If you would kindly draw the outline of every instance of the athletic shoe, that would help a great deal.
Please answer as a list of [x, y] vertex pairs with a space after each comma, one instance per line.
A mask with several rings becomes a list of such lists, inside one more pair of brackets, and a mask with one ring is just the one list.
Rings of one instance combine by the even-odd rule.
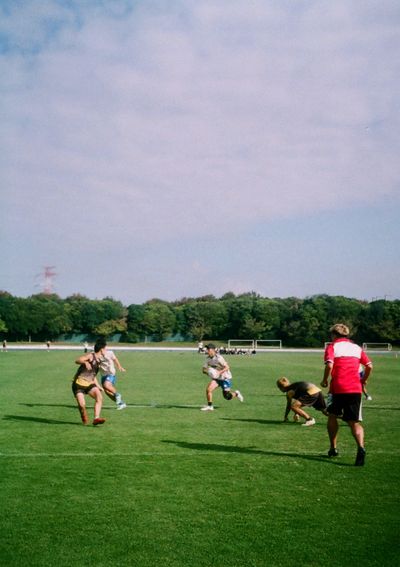
[[355, 462], [355, 466], [362, 466], [364, 465], [366, 452], [364, 448], [360, 447], [359, 447], [357, 451], [356, 459]]
[[367, 401], [372, 401], [372, 398], [369, 394], [366, 398]]
[[307, 419], [305, 423], [302, 424], [302, 426], [311, 426], [315, 424], [316, 422], [314, 418], [309, 418], [311, 419]]
[[208, 406], [203, 406], [201, 409], [201, 411], [214, 411], [214, 407], [212, 406], [210, 406], [206, 405]]
[[93, 425], [100, 425], [104, 423], [106, 421], [105, 418], [98, 417], [100, 418], [95, 418], [93, 421]]
[[328, 452], [328, 457], [337, 457], [339, 454], [338, 450], [335, 448], [330, 448]]
[[239, 390], [236, 390], [235, 393], [237, 397], [237, 399], [241, 402], [245, 401], [243, 396]]
[[121, 401], [118, 405], [117, 403], [117, 408], [115, 409], [119, 410], [122, 410], [126, 408], [127, 407], [126, 403], [122, 402]]

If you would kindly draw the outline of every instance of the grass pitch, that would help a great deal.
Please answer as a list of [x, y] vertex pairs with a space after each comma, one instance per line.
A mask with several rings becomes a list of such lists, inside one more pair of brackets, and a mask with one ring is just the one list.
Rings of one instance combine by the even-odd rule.
[[355, 444], [346, 425], [341, 426], [339, 437], [340, 458], [331, 460], [325, 457], [328, 446], [325, 417], [311, 410], [318, 423], [308, 429], [292, 422], [282, 423], [286, 400], [274, 384], [279, 375], [287, 375], [292, 381], [304, 379], [319, 383], [322, 375], [321, 354], [266, 353], [251, 357], [229, 357], [235, 385], [244, 393], [245, 403], [225, 401], [218, 390], [215, 395], [216, 412], [200, 412], [207, 380], [201, 373], [202, 356], [194, 353], [124, 352], [118, 356], [128, 372], [119, 375], [118, 386], [129, 407], [121, 412], [106, 398], [103, 414], [108, 420], [102, 427], [82, 426], [70, 387], [77, 352], [16, 352], [0, 353], [0, 466], [1, 470], [0, 561], [4, 566], [77, 567], [96, 566], [191, 567], [390, 566], [398, 562], [399, 394], [398, 384], [400, 360], [391, 355], [373, 357], [375, 369], [368, 388], [374, 401], [364, 403], [367, 457], [365, 468], [354, 467]]

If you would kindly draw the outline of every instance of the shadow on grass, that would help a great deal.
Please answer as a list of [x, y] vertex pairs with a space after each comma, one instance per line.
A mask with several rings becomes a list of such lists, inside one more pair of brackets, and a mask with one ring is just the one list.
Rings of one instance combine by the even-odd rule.
[[335, 459], [330, 458], [326, 456], [316, 455], [307, 455], [299, 453], [286, 452], [268, 451], [258, 449], [252, 446], [248, 447], [243, 447], [227, 445], [213, 444], [191, 443], [180, 441], [166, 440], [162, 440], [163, 443], [173, 444], [181, 448], [191, 450], [212, 452], [235, 453], [251, 455], [273, 456], [287, 458], [301, 459], [311, 461], [317, 461], [342, 467], [352, 467], [354, 466], [348, 463], [343, 463]]
[[3, 420], [12, 421], [21, 421], [26, 422], [26, 421], [44, 424], [49, 425], [71, 425], [83, 427], [80, 422], [73, 422], [57, 420], [53, 419], [36, 417], [30, 416], [6, 415], [3, 418]]
[[159, 409], [176, 409], [195, 410], [199, 410], [199, 406], [197, 405], [187, 405], [181, 404], [183, 405], [175, 404], [159, 404], [155, 402], [154, 403], [146, 404], [129, 404], [128, 402], [128, 407], [150, 408]]
[[297, 425], [295, 422], [283, 422], [283, 420], [276, 420], [254, 419], [248, 419], [228, 418], [220, 418], [221, 420], [232, 421], [246, 422], [253, 423], [257, 423], [265, 425], [282, 425], [282, 424], [286, 425], [290, 424]]
[[[186, 405], [164, 404], [159, 404], [155, 402], [150, 403], [146, 404], [132, 403], [127, 402], [127, 407], [140, 408], [169, 409], [179, 409], [194, 410], [198, 410], [200, 406], [196, 405]], [[71, 404], [56, 404], [34, 403], [19, 403], [19, 405], [27, 407], [54, 407], [76, 409], [78, 406]], [[115, 409], [115, 406], [111, 406], [103, 405], [103, 410]], [[109, 400], [104, 400], [105, 403], [110, 403]]]
[[35, 403], [19, 403], [19, 405], [27, 407], [53, 407], [68, 408], [72, 408], [76, 409], [77, 407], [75, 403], [75, 405], [71, 404], [55, 404]]

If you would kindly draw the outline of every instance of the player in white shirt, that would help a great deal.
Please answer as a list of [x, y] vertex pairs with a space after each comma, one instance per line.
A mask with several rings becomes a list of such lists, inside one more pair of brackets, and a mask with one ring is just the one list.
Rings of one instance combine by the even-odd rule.
[[115, 386], [116, 382], [116, 367], [120, 372], [125, 372], [125, 370], [120, 363], [113, 351], [106, 348], [103, 356], [100, 362], [100, 365], [102, 386], [107, 396], [117, 404], [117, 409], [120, 410], [127, 408], [126, 404], [122, 399], [121, 394], [117, 390]]
[[236, 398], [241, 402], [245, 401], [239, 390], [231, 391], [231, 385], [232, 375], [230, 371], [229, 366], [223, 357], [217, 353], [215, 345], [211, 343], [205, 346], [207, 352], [207, 356], [202, 369], [203, 373], [208, 375], [211, 379], [206, 389], [207, 405], [201, 408], [202, 411], [214, 411], [213, 400], [213, 391], [218, 387], [222, 388], [223, 396], [226, 400], [230, 400]]

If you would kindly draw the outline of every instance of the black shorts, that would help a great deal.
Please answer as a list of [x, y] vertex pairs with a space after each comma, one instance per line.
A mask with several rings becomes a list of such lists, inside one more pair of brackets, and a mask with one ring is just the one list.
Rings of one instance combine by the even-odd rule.
[[358, 422], [362, 421], [362, 393], [350, 393], [348, 394], [332, 394], [327, 410], [329, 414], [341, 417], [345, 421], [351, 421]]
[[326, 405], [324, 396], [323, 396], [322, 392], [317, 392], [316, 394], [309, 395], [307, 394], [302, 396], [297, 400], [301, 402], [302, 406], [311, 407], [319, 411], [322, 411], [326, 409]]
[[77, 393], [79, 393], [88, 394], [96, 385], [95, 383], [88, 385], [90, 386], [85, 387], [78, 384], [74, 381], [72, 384], [72, 390], [75, 397]]

